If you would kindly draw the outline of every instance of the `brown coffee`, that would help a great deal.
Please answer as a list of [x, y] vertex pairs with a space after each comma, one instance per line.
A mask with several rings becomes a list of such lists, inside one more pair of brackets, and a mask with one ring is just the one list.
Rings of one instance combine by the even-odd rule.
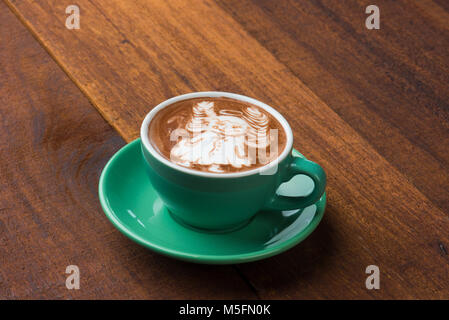
[[159, 111], [149, 123], [149, 139], [154, 148], [162, 155], [175, 164], [192, 169], [205, 172], [222, 173], [241, 172], [263, 166], [276, 159], [284, 150], [286, 143], [286, 135], [282, 126], [276, 118], [265, 110], [255, 105], [237, 100], [223, 97], [217, 98], [194, 98], [177, 102]]

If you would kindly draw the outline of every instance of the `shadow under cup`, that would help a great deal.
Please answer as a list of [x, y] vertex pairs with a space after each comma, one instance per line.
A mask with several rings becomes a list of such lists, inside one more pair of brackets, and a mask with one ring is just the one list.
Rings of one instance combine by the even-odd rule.
[[[293, 157], [291, 153], [293, 141], [292, 133], [290, 127], [284, 118], [274, 109], [254, 99], [235, 94], [219, 92], [198, 92], [172, 98], [158, 105], [147, 115], [142, 124], [141, 131], [141, 147], [149, 178], [154, 188], [176, 221], [188, 226], [205, 231], [217, 232], [233, 230], [248, 223], [255, 214], [262, 210], [287, 210], [303, 208], [318, 201], [324, 192], [325, 182], [325, 174], [321, 167], [315, 163], [302, 158]], [[227, 97], [257, 105], [277, 118], [285, 130], [287, 138], [286, 146], [277, 159], [262, 167], [252, 170], [230, 173], [213, 173], [197, 171], [179, 166], [166, 159], [153, 148], [148, 137], [148, 128], [151, 120], [158, 111], [180, 100], [202, 98]], [[282, 183], [290, 179], [297, 174], [306, 174], [314, 180], [315, 187], [311, 194], [304, 197], [288, 197], [276, 195], [276, 191]]]

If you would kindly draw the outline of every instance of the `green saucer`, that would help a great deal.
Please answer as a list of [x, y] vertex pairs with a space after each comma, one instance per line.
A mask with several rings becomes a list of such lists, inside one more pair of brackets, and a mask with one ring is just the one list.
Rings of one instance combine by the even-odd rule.
[[[106, 215], [116, 228], [132, 240], [158, 253], [179, 259], [197, 263], [216, 264], [235, 264], [263, 259], [280, 253], [292, 247], [302, 241], [316, 228], [324, 214], [326, 199], [325, 194], [316, 204], [300, 210], [260, 212], [248, 224], [237, 230], [226, 233], [208, 233], [196, 231], [182, 225], [175, 221], [163, 204], [150, 183], [145, 170], [144, 163], [140, 147], [140, 138], [125, 146], [112, 157], [104, 168], [100, 178], [99, 187], [99, 196], [102, 207]], [[308, 195], [313, 187], [313, 182], [306, 176], [298, 175], [288, 182], [281, 185], [277, 192], [283, 195], [289, 196]], [[294, 156], [302, 156], [298, 151], [294, 150]]]

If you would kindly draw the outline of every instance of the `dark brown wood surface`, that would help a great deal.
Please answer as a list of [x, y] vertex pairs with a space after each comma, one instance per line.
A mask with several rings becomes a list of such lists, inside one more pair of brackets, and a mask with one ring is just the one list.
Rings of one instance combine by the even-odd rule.
[[[0, 46], [0, 121], [1, 125], [0, 186], [0, 299], [97, 298], [129, 299], [218, 298], [256, 298], [254, 294], [235, 268], [200, 266], [179, 262], [154, 254], [125, 238], [108, 221], [102, 212], [97, 196], [98, 179], [102, 168], [110, 157], [125, 143], [101, 117], [77, 88], [33, 38], [4, 4], [0, 2], [0, 42], [9, 44]], [[65, 272], [67, 265], [76, 265], [80, 268], [81, 281], [79, 290], [68, 290], [64, 284], [67, 276]], [[205, 285], [206, 279], [214, 279], [214, 285]]]
[[[0, 293], [1, 297], [52, 297], [229, 298], [250, 297], [284, 299], [305, 298], [449, 298], [449, 200], [448, 41], [448, 6], [442, 1], [377, 1], [381, 11], [381, 30], [367, 30], [364, 25], [366, 4], [362, 1], [138, 1], [78, 1], [81, 11], [81, 29], [72, 31], [65, 28], [65, 9], [71, 1], [8, 1], [7, 5], [18, 19], [2, 23], [1, 67], [7, 76], [2, 78], [2, 121], [13, 124], [1, 128], [2, 146], [2, 201], [9, 202], [0, 213], [1, 239], [8, 239], [1, 252]], [[85, 97], [127, 142], [137, 138], [141, 119], [156, 104], [176, 94], [202, 90], [224, 90], [249, 95], [271, 104], [287, 117], [293, 128], [296, 148], [324, 167], [328, 175], [328, 207], [321, 225], [307, 240], [282, 255], [263, 261], [232, 267], [206, 267], [172, 261], [137, 247], [110, 226], [100, 210], [96, 196], [98, 175], [107, 158], [123, 143], [86, 101]], [[92, 272], [80, 294], [66, 293], [63, 270], [57, 275], [51, 271], [76, 258], [84, 260], [78, 264]], [[381, 273], [381, 290], [365, 289], [365, 267], [371, 264], [379, 265]], [[68, 79], [18, 23], [22, 22], [65, 72]], [[32, 108], [42, 118], [40, 122], [26, 112], [7, 113], [8, 106], [16, 104], [16, 109]], [[32, 129], [16, 143], [10, 137], [27, 122]], [[4, 221], [14, 221], [21, 212], [24, 236]], [[24, 152], [41, 161], [29, 167]], [[21, 271], [20, 266], [29, 265], [34, 256], [36, 269]], [[25, 99], [22, 91], [34, 93], [34, 98]], [[20, 56], [31, 57], [28, 65], [21, 62]], [[2, 15], [8, 18], [12, 14], [2, 7]], [[44, 253], [56, 248], [50, 260]], [[23, 37], [13, 36], [12, 25]], [[80, 237], [79, 247], [73, 240]]]

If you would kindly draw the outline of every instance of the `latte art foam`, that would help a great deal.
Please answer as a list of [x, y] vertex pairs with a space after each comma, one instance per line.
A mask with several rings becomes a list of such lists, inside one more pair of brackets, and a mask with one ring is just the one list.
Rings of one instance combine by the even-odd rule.
[[[234, 100], [222, 98], [214, 98], [209, 100], [193, 99], [185, 101], [181, 101], [184, 107], [178, 108], [173, 107], [172, 112], [161, 113], [160, 117], [154, 117], [155, 125], [150, 125], [150, 140], [158, 147], [159, 151], [173, 162], [181, 166], [197, 170], [222, 173], [247, 170], [264, 165], [276, 158], [283, 148], [279, 148], [278, 143], [285, 144], [284, 132], [275, 118], [257, 106], [238, 102]], [[161, 142], [164, 130], [170, 141]], [[282, 134], [282, 138], [277, 137], [280, 130]]]

